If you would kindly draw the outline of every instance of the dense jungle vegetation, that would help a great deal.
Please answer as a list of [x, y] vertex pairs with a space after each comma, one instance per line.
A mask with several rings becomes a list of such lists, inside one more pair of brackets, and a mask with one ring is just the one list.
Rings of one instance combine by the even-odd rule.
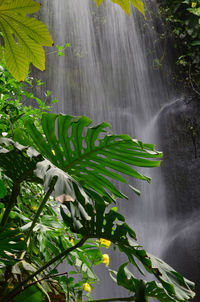
[[[115, 203], [117, 198], [123, 199], [127, 197], [117, 188], [116, 181], [128, 186], [133, 190], [133, 194], [140, 194], [139, 190], [127, 182], [127, 176], [149, 182], [149, 178], [137, 171], [137, 167], [155, 168], [160, 165], [162, 153], [155, 150], [154, 145], [143, 143], [126, 135], [113, 134], [110, 125], [105, 122], [91, 127], [91, 119], [83, 115], [78, 117], [51, 113], [56, 98], [48, 105], [51, 92], [47, 91], [43, 100], [35, 96], [35, 88], [44, 84], [38, 79], [32, 78], [28, 73], [30, 62], [41, 70], [45, 70], [45, 54], [43, 46], [52, 46], [53, 42], [50, 34], [45, 24], [29, 15], [38, 12], [40, 4], [32, 0], [0, 0], [1, 61], [0, 72], [0, 234], [0, 302], [6, 302], [75, 301], [92, 300], [92, 292], [99, 279], [94, 272], [94, 266], [104, 263], [109, 270], [110, 276], [118, 285], [127, 289], [127, 297], [114, 297], [105, 301], [127, 301], [146, 302], [150, 296], [162, 302], [185, 302], [194, 297], [194, 284], [185, 278], [163, 261], [145, 251], [137, 241], [135, 231], [127, 224], [126, 219], [118, 210]], [[183, 1], [172, 5], [166, 1], [166, 5], [160, 7], [167, 21], [174, 26], [173, 32], [181, 39], [184, 34], [182, 52], [177, 63], [189, 71], [189, 82], [198, 91], [198, 79], [194, 79], [194, 74], [199, 72], [198, 35], [195, 30], [199, 21], [199, 2]], [[110, 0], [120, 6], [129, 16], [131, 4], [145, 16], [143, 1], [138, 0]], [[127, 257], [127, 261], [119, 267], [109, 268], [109, 249], [117, 249]], [[58, 272], [58, 265], [65, 260], [68, 264], [69, 270], [64, 272]], [[35, 100], [39, 107], [25, 106], [26, 100]], [[154, 276], [153, 282], [145, 279], [145, 271]], [[137, 271], [141, 276], [136, 278], [132, 271]], [[95, 0], [98, 7], [104, 0]], [[178, 34], [177, 26], [181, 27]]]
[[[154, 58], [154, 68], [157, 69], [165, 67], [165, 59], [169, 52], [168, 48], [172, 48], [173, 54], [172, 60], [174, 63], [173, 74], [168, 75], [172, 80], [174, 85], [186, 95], [194, 96], [196, 99], [200, 99], [200, 24], [200, 1], [182, 0], [181, 1], [177, 0], [171, 1], [165, 0], [167, 1], [158, 1], [151, 12], [149, 12], [148, 18], [149, 18], [157, 21], [157, 26], [156, 30], [160, 33], [160, 41], [163, 41], [163, 53], [160, 58]], [[148, 25], [148, 19], [147, 20]]]

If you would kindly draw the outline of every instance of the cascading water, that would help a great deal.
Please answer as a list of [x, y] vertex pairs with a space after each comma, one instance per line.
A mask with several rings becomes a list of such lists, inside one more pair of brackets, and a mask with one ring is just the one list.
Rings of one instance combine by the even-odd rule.
[[[163, 105], [172, 100], [173, 96], [159, 71], [152, 70], [152, 61], [148, 62], [147, 51], [147, 43], [153, 42], [156, 38], [155, 33], [149, 29], [144, 38], [141, 32], [144, 24], [143, 16], [133, 8], [130, 18], [123, 12], [120, 7], [108, 1], [97, 9], [92, 0], [53, 0], [44, 5], [44, 13], [43, 20], [49, 27], [56, 45], [70, 43], [71, 47], [66, 50], [65, 56], [59, 57], [49, 50], [46, 77], [47, 87], [52, 90], [57, 99], [61, 100], [57, 106], [56, 111], [74, 115], [80, 115], [84, 114], [92, 118], [95, 123], [106, 121], [110, 123], [115, 133], [127, 133], [146, 142], [155, 143], [158, 150], [160, 134], [156, 117]], [[162, 258], [164, 245], [168, 228], [167, 224], [165, 196], [165, 189], [160, 168], [143, 172], [152, 178], [152, 184], [137, 182], [142, 194], [139, 198], [132, 192], [128, 191], [129, 201], [120, 201], [120, 209], [127, 218], [129, 223], [136, 231], [139, 243], [143, 244], [146, 250]], [[120, 295], [121, 291], [111, 287], [111, 283], [104, 279], [101, 287], [95, 292], [99, 298]], [[116, 260], [111, 259], [111, 268], [116, 269]], [[159, 57], [160, 49], [156, 49]]]

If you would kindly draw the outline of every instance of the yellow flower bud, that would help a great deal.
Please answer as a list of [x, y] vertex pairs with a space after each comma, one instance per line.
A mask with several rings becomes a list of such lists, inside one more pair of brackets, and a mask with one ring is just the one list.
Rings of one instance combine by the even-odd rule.
[[192, 8], [196, 7], [197, 3], [196, 2], [192, 2], [191, 6]]
[[72, 237], [69, 241], [74, 245], [74, 239]]
[[35, 205], [34, 205], [30, 208], [34, 211], [35, 211], [39, 208]]
[[24, 237], [21, 237], [20, 240], [24, 241], [25, 240]]
[[107, 264], [105, 265], [108, 266], [109, 264], [109, 255], [108, 254], [104, 254], [102, 255], [103, 259], [103, 263]]
[[83, 288], [86, 292], [90, 293], [91, 291], [91, 287], [87, 282], [83, 284]]
[[55, 155], [55, 151], [53, 149], [52, 151], [53, 155]]
[[100, 243], [106, 247], [107, 248], [109, 248], [111, 244], [111, 241], [107, 240], [103, 238], [100, 238]]
[[10, 284], [8, 286], [9, 289], [13, 289], [14, 287], [14, 285]]

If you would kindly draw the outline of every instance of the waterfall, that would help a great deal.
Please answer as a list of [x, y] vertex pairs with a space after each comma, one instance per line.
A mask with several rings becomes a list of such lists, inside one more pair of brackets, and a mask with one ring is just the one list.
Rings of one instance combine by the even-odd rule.
[[[56, 45], [70, 43], [70, 47], [66, 49], [65, 56], [59, 57], [48, 48], [46, 78], [47, 86], [60, 101], [57, 105], [56, 111], [74, 115], [87, 115], [96, 123], [106, 121], [111, 124], [115, 133], [128, 133], [133, 137], [148, 143], [155, 143], [158, 150], [160, 142], [160, 130], [157, 122], [159, 113], [162, 107], [173, 99], [173, 92], [169, 88], [160, 70], [154, 70], [152, 58], [147, 55], [149, 51], [156, 51], [158, 58], [162, 52], [161, 48], [154, 49], [154, 41], [158, 38], [150, 26], [145, 26], [144, 18], [136, 9], [132, 8], [131, 17], [126, 16], [120, 7], [106, 0], [98, 9], [92, 0], [54, 0], [44, 4], [43, 13], [43, 20], [49, 27]], [[166, 190], [160, 168], [152, 169], [145, 169], [144, 173], [152, 178], [152, 184], [133, 181], [141, 190], [141, 197], [136, 196], [132, 191], [125, 192], [129, 197], [128, 201], [119, 201], [120, 210], [127, 218], [128, 222], [136, 231], [138, 241], [150, 252], [162, 258], [168, 227], [166, 209]], [[123, 291], [113, 286], [113, 282], [105, 275], [96, 291], [98, 298], [108, 297], [120, 295]], [[116, 260], [112, 255], [110, 268], [117, 269], [114, 264], [122, 264], [121, 260]]]

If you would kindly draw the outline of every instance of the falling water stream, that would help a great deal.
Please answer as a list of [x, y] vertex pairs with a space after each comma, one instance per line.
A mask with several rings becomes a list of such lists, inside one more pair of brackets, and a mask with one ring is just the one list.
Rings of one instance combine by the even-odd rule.
[[[127, 17], [120, 7], [107, 1], [99, 8], [90, 0], [51, 0], [44, 4], [44, 10], [43, 20], [49, 27], [56, 45], [61, 45], [69, 42], [71, 46], [65, 50], [65, 56], [59, 57], [48, 49], [46, 80], [48, 89], [52, 90], [57, 99], [61, 100], [58, 104], [55, 111], [74, 115], [87, 115], [96, 123], [106, 121], [111, 124], [115, 133], [128, 133], [133, 137], [149, 143], [155, 143], [159, 150], [160, 136], [157, 118], [162, 107], [173, 100], [173, 93], [168, 87], [160, 71], [153, 70], [152, 58], [147, 56], [148, 52], [147, 45], [154, 42], [157, 38], [155, 32], [151, 30], [151, 26], [144, 29], [147, 33], [143, 34], [144, 18], [136, 9], [132, 9], [131, 16]], [[160, 168], [150, 169], [144, 169], [144, 173], [152, 178], [152, 183], [131, 182], [139, 187], [141, 191], [141, 198], [130, 191], [125, 192], [129, 197], [128, 201], [120, 201], [120, 210], [127, 218], [129, 224], [136, 230], [138, 241], [150, 252], [157, 256], [162, 257], [168, 226], [166, 212], [166, 190]], [[97, 298], [115, 296], [119, 296], [123, 292], [113, 286], [113, 281], [108, 282], [105, 274], [102, 283], [96, 291]], [[111, 258], [111, 268], [116, 269], [115, 264], [120, 265], [122, 261]], [[161, 49], [157, 48], [157, 54], [160, 55]]]

